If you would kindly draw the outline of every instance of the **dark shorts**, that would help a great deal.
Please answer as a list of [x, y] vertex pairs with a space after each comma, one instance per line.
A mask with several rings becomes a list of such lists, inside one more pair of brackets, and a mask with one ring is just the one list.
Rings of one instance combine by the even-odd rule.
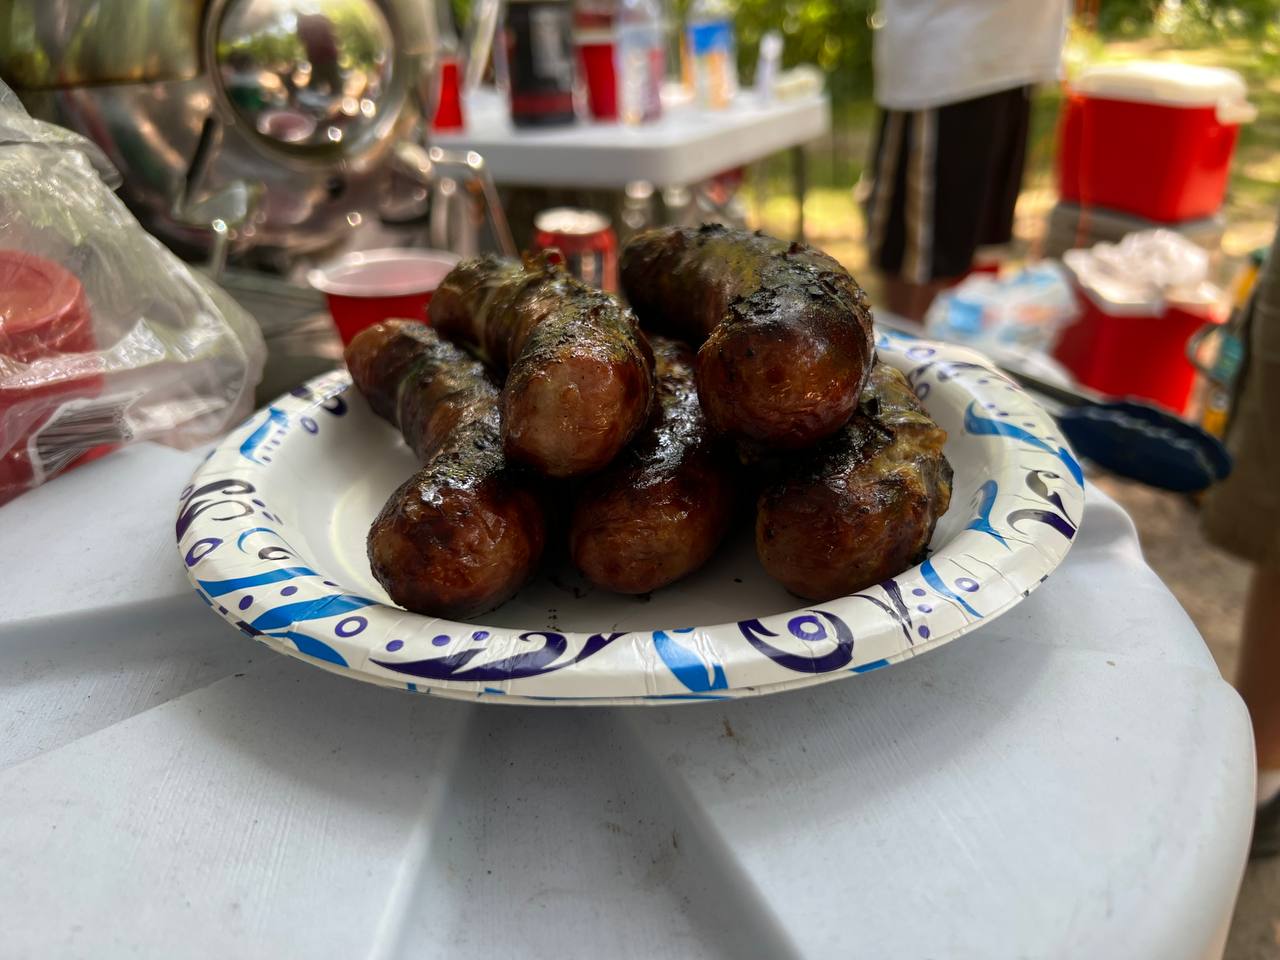
[[871, 262], [887, 274], [915, 283], [962, 276], [970, 270], [977, 247], [1007, 243], [1012, 237], [1014, 210], [1021, 184], [1026, 153], [1032, 88], [1027, 86], [922, 111], [883, 111], [868, 174], [872, 186], [865, 206]]

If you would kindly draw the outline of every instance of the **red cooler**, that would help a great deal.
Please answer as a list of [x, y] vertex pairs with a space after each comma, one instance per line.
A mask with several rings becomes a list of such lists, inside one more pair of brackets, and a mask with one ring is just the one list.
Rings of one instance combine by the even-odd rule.
[[1185, 352], [1188, 339], [1206, 323], [1222, 321], [1222, 309], [1215, 304], [1130, 304], [1111, 302], [1090, 289], [1076, 286], [1082, 313], [1076, 322], [1064, 330], [1053, 355], [1073, 372], [1081, 383], [1109, 396], [1147, 398], [1178, 414], [1185, 412], [1195, 382], [1195, 371]]
[[1095, 66], [1084, 71], [1072, 86], [1061, 115], [1058, 162], [1059, 192], [1063, 200], [1130, 214], [1159, 223], [1171, 223], [1211, 216], [1222, 206], [1239, 125], [1256, 117], [1241, 76], [1232, 70], [1166, 62], [1134, 62]]

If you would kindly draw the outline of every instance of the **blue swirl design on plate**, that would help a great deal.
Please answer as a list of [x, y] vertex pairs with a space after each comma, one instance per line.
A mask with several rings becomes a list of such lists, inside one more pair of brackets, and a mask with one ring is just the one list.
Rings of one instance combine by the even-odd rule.
[[[253, 506], [234, 498], [256, 492], [253, 485], [244, 480], [236, 478], [223, 478], [203, 485], [195, 489], [189, 489], [182, 501], [176, 525], [176, 537], [180, 541], [196, 518], [209, 511], [219, 507], [234, 507], [236, 512], [210, 518], [220, 522], [230, 521], [254, 512]], [[223, 495], [219, 499], [215, 495]]]
[[[242, 457], [253, 464], [264, 465], [271, 463], [271, 457], [261, 451], [263, 447], [274, 448], [287, 435], [294, 421], [286, 410], [271, 404], [266, 408], [264, 421], [246, 437], [238, 449]], [[324, 389], [314, 390], [308, 384], [293, 388], [290, 392], [291, 396], [314, 402], [314, 406], [336, 417], [344, 416], [350, 408], [346, 401], [341, 395], [350, 387], [350, 379], [344, 375], [331, 375], [330, 381], [318, 385]], [[316, 435], [319, 431], [319, 425], [310, 415], [300, 414], [297, 420], [307, 434]]]
[[318, 576], [317, 572], [304, 566], [281, 568], [250, 576], [215, 581], [211, 580], [201, 580], [197, 581], [209, 596], [219, 596], [232, 592], [244, 590], [253, 587], [266, 585], [305, 576]]
[[[586, 660], [620, 637], [625, 636], [625, 632], [597, 633], [590, 636], [576, 655], [565, 657], [570, 642], [564, 634], [546, 631], [532, 631], [518, 634], [519, 641], [533, 643], [537, 637], [543, 640], [542, 646], [472, 667], [468, 665], [487, 650], [489, 635], [486, 631], [476, 631], [471, 639], [478, 644], [443, 656], [409, 661], [398, 661], [370, 658], [370, 662], [394, 672], [428, 679], [454, 681], [497, 681], [521, 679], [557, 671]], [[444, 636], [445, 644], [452, 644], [454, 639]]]
[[[841, 619], [828, 611], [812, 610], [806, 613], [787, 619], [787, 630], [793, 637], [808, 643], [830, 642], [834, 644], [833, 649], [823, 655], [809, 656], [788, 652], [768, 642], [767, 638], [775, 638], [781, 636], [764, 627], [759, 619], [748, 619], [737, 623], [742, 634], [754, 648], [784, 668], [803, 673], [823, 673], [847, 667], [853, 657], [854, 637], [848, 625]], [[831, 625], [830, 634], [819, 618], [819, 614]]]
[[964, 425], [966, 431], [972, 434], [1001, 436], [1020, 441], [1055, 456], [1063, 463], [1078, 485], [1083, 487], [1084, 479], [1082, 468], [1071, 453], [1063, 445], [1055, 449], [1043, 440], [1016, 424], [979, 416], [977, 412], [977, 402], [970, 403], [965, 412]]
[[848, 599], [866, 601], [881, 609], [897, 624], [908, 644], [914, 644], [912, 632], [912, 616], [896, 580], [890, 579], [879, 585], [888, 598], [888, 602], [868, 593], [856, 593]]
[[[349, 663], [337, 649], [314, 636], [296, 631], [291, 628], [301, 622], [339, 617], [352, 611], [375, 605], [374, 600], [347, 594], [333, 594], [270, 608], [251, 621], [238, 621], [234, 624], [246, 635], [257, 638], [266, 637], [288, 640], [303, 654], [344, 667], [349, 667]], [[343, 619], [334, 630], [342, 637], [342, 625], [348, 621]]]
[[992, 526], [991, 515], [998, 493], [998, 482], [990, 478], [982, 484], [978, 491], [979, 501], [976, 513], [965, 529], [978, 531], [989, 535], [1003, 546], [1007, 550], [1011, 549], [1004, 536]]
[[1078, 528], [1068, 513], [1058, 492], [1050, 490], [1044, 478], [1059, 479], [1058, 475], [1050, 471], [1042, 470], [1030, 470], [1026, 477], [1026, 485], [1038, 498], [1054, 507], [1056, 511], [1050, 511], [1038, 508], [1024, 508], [1010, 512], [1006, 519], [1011, 528], [1020, 532], [1017, 524], [1023, 520], [1030, 520], [1050, 526], [1069, 540], [1073, 539]]
[[891, 661], [885, 657], [865, 664], [851, 668], [850, 672], [857, 674], [867, 673], [881, 668], [890, 665]]
[[925, 560], [920, 567], [921, 573], [925, 582], [940, 595], [945, 597], [957, 604], [975, 619], [982, 619], [983, 615], [976, 610], [962, 597], [946, 584], [936, 570], [931, 560]]
[[727, 689], [728, 685], [722, 664], [709, 658], [702, 650], [680, 643], [680, 637], [695, 638], [695, 631], [691, 628], [654, 631], [652, 635], [655, 648], [664, 663], [675, 677], [692, 692], [701, 693]]
[[288, 413], [274, 406], [269, 406], [266, 411], [266, 416], [262, 423], [242, 442], [239, 449], [242, 457], [252, 463], [261, 465], [271, 463], [271, 458], [257, 451], [270, 441], [275, 443], [287, 433], [290, 423]]

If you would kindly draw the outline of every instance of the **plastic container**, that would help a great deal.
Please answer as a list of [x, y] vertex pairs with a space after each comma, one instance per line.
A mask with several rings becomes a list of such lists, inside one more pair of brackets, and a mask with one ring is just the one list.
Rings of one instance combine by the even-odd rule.
[[732, 102], [738, 90], [736, 41], [734, 26], [734, 6], [727, 0], [694, 0], [688, 12], [687, 47], [695, 99], [699, 108], [713, 110], [726, 109]]
[[621, 0], [618, 7], [615, 73], [618, 87], [618, 117], [624, 123], [633, 125], [657, 121], [662, 114], [661, 89], [665, 74], [665, 52], [662, 10], [658, 0]]
[[[17, 250], [0, 250], [0, 364], [6, 360], [35, 365], [63, 354], [92, 354], [98, 347], [83, 285], [71, 272], [51, 260]], [[46, 468], [38, 446], [42, 430], [63, 412], [71, 413], [70, 402], [98, 396], [104, 383], [100, 371], [63, 375], [26, 385], [20, 381], [0, 388], [0, 479], [0, 504], [55, 472]], [[12, 422], [25, 425], [16, 431], [7, 428]]]
[[361, 330], [387, 319], [400, 318], [427, 321], [427, 306], [435, 289], [460, 259], [457, 255], [443, 251], [404, 249], [382, 249], [349, 254], [333, 262], [309, 271], [307, 279], [312, 286], [326, 295], [330, 312], [343, 343], [348, 343]]
[[1107, 300], [1090, 289], [1077, 286], [1081, 314], [1076, 323], [1064, 329], [1053, 354], [1085, 385], [1110, 396], [1143, 398], [1159, 404], [1176, 413], [1185, 413], [1195, 380], [1195, 370], [1185, 353], [1188, 340], [1206, 323], [1222, 321], [1222, 311], [1217, 305], [1168, 303], [1162, 306], [1118, 304]]
[[1247, 102], [1245, 83], [1235, 71], [1177, 63], [1135, 62], [1094, 67], [1082, 72], [1069, 93], [1061, 115], [1058, 162], [1059, 192], [1063, 200], [1132, 214], [1161, 224], [1212, 216], [1222, 205], [1239, 125], [1256, 117], [1256, 109]]

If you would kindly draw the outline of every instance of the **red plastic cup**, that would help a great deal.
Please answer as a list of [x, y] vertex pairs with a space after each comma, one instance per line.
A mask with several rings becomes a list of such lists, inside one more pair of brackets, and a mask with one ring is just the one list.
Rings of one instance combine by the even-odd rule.
[[432, 124], [432, 129], [439, 132], [461, 131], [465, 128], [460, 93], [459, 63], [457, 57], [450, 57], [443, 58], [440, 69], [440, 85], [439, 96]]
[[[24, 365], [55, 358], [60, 354], [85, 354], [98, 349], [84, 288], [72, 273], [51, 260], [17, 250], [0, 250], [0, 356]], [[104, 383], [100, 370], [0, 386], [0, 503], [5, 502], [34, 484], [38, 474], [30, 461], [29, 442], [61, 404], [74, 399], [98, 396]]]
[[384, 320], [400, 318], [427, 322], [427, 307], [434, 291], [460, 259], [457, 255], [445, 251], [389, 248], [349, 254], [308, 272], [308, 282], [326, 295], [330, 312], [343, 343], [347, 343], [362, 330]]
[[615, 41], [612, 33], [606, 30], [578, 31], [575, 38], [581, 70], [586, 82], [588, 107], [593, 119], [601, 121], [616, 121], [618, 117], [618, 94], [615, 61]]

